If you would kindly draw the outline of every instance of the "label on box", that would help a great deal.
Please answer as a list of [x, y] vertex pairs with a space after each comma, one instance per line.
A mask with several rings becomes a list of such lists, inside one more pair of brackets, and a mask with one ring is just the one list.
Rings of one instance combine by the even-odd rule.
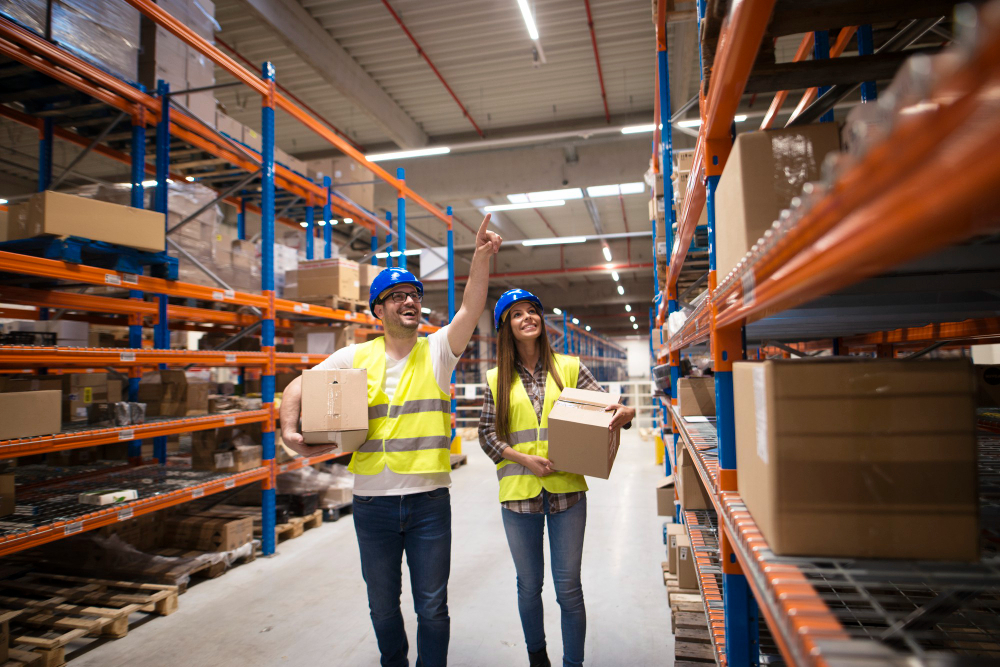
[[756, 450], [759, 457], [765, 464], [769, 463], [767, 443], [768, 443], [768, 433], [766, 393], [766, 383], [765, 368], [761, 366], [754, 366], [752, 376], [754, 393], [756, 437]]
[[224, 425], [226, 426], [230, 426], [235, 425], [236, 421], [236, 417], [232, 415], [224, 417]]
[[670, 538], [670, 547], [672, 548], [676, 548], [676, 535], [671, 535]]
[[122, 275], [122, 281], [127, 284], [138, 284], [138, 278], [137, 274], [131, 273], [126, 273]]
[[118, 514], [118, 521], [124, 521], [133, 518], [134, 513], [132, 508], [127, 508], [122, 510]]
[[119, 432], [118, 441], [127, 441], [135, 439], [134, 429], [127, 429]]
[[682, 560], [687, 560], [688, 558], [688, 549], [686, 548], [683, 548], [679, 549], [679, 559]]
[[233, 454], [230, 452], [215, 453], [215, 464], [217, 468], [229, 468], [235, 465]]
[[202, 488], [197, 488], [192, 491], [192, 498], [200, 498], [204, 496], [204, 489]]
[[226, 489], [230, 489], [234, 488], [236, 484], [236, 480], [234, 479], [229, 479], [224, 482], [224, 488]]
[[236, 361], [236, 354], [225, 354], [225, 362], [228, 363], [235, 363]]
[[125, 362], [132, 362], [136, 361], [136, 356], [135, 352], [120, 352], [120, 361]]
[[116, 274], [111, 274], [109, 273], [105, 275], [105, 283], [109, 285], [121, 285], [122, 282], [120, 277]]
[[71, 535], [82, 532], [83, 528], [82, 522], [75, 522], [65, 526], [64, 533], [66, 535]]
[[83, 399], [84, 403], [92, 403], [93, 399], [93, 388], [88, 386], [84, 388], [84, 397]]

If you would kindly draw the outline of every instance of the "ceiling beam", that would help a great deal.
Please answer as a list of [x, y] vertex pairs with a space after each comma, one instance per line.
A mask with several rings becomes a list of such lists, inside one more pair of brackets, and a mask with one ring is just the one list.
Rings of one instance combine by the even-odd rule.
[[242, 4], [261, 21], [270, 26], [285, 45], [315, 70], [326, 81], [373, 119], [397, 145], [404, 148], [417, 148], [427, 144], [428, 137], [405, 111], [394, 101], [296, 0], [241, 0]]

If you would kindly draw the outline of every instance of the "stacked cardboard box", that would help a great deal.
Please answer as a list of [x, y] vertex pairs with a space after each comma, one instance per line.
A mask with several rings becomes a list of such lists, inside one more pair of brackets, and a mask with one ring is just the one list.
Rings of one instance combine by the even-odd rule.
[[683, 510], [703, 510], [714, 508], [711, 498], [702, 481], [695, 462], [685, 447], [679, 447], [677, 453], [677, 470], [676, 475], [678, 495]]
[[[348, 157], [330, 158], [308, 161], [307, 166], [307, 175], [322, 184], [324, 176], [330, 176], [335, 190], [358, 205], [368, 210], [374, 210], [374, 173]], [[352, 183], [358, 185], [342, 185]]]
[[297, 353], [318, 354], [330, 354], [355, 342], [356, 325], [344, 325], [324, 327], [308, 326], [303, 325], [296, 328], [294, 334], [294, 346], [293, 351]]
[[295, 291], [296, 298], [305, 301], [336, 297], [353, 300], [358, 300], [360, 296], [360, 288], [359, 263], [341, 258], [332, 258], [300, 262], [294, 278], [296, 286]]
[[88, 408], [94, 404], [109, 403], [114, 403], [122, 401], [123, 382], [119, 379], [109, 378], [106, 373], [75, 373], [62, 376], [63, 406], [63, 420], [69, 422], [88, 422]]
[[714, 416], [716, 412], [715, 403], [715, 386], [713, 377], [686, 377], [678, 380], [678, 411], [681, 416]]
[[206, 430], [193, 433], [191, 441], [192, 463], [193, 469], [230, 473], [240, 472], [260, 466], [262, 461], [262, 447], [259, 443], [260, 439], [259, 425], [249, 425]]
[[57, 433], [61, 430], [61, 391], [45, 390], [41, 391], [15, 392], [0, 393], [0, 440], [12, 439]]
[[208, 414], [208, 398], [211, 387], [210, 383], [188, 378], [184, 370], [162, 370], [148, 375], [140, 382], [138, 395], [139, 401], [147, 404], [146, 416], [182, 417]]
[[173, 517], [165, 522], [163, 533], [163, 542], [175, 548], [215, 552], [232, 551], [253, 540], [253, 519], [249, 517], [234, 519], [197, 516]]

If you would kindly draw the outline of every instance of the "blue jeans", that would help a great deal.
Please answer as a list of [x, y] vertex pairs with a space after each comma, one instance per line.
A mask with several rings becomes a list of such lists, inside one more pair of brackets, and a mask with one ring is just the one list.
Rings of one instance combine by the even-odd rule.
[[402, 581], [402, 556], [405, 551], [410, 573], [410, 582], [418, 621], [416, 667], [437, 667], [446, 665], [450, 631], [450, 622], [447, 605], [447, 586], [450, 568], [451, 528], [450, 492], [446, 487], [428, 492], [399, 496], [354, 496], [354, 522], [360, 549], [362, 573], [367, 586], [370, 611], [383, 667], [408, 667], [408, 645], [400, 604]]
[[546, 646], [543, 616], [542, 592], [544, 573], [544, 531], [546, 516], [548, 521], [552, 573], [558, 603], [561, 609], [561, 620], [564, 667], [575, 667], [583, 665], [586, 630], [586, 614], [581, 583], [581, 562], [586, 520], [586, 495], [569, 510], [553, 514], [549, 513], [547, 492], [543, 490], [545, 514], [522, 514], [502, 508], [504, 527], [517, 574], [518, 607], [528, 652], [539, 652]]

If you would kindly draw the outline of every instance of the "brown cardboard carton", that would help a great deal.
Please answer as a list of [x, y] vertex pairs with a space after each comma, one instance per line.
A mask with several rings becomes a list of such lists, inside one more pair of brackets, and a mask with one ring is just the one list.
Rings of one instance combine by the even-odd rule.
[[344, 505], [351, 502], [353, 492], [351, 488], [335, 487], [329, 487], [322, 492], [320, 500], [320, 507], [336, 507]]
[[679, 536], [686, 536], [686, 527], [682, 524], [667, 524], [667, 538], [668, 572], [672, 574], [677, 574], [677, 542]]
[[566, 387], [554, 404], [548, 418], [548, 457], [552, 462], [554, 468], [561, 471], [608, 479], [617, 453], [620, 441], [620, 430], [608, 431], [614, 414], [605, 410], [606, 406], [617, 404], [619, 397], [606, 393]]
[[385, 267], [368, 263], [359, 263], [359, 299], [363, 301], [369, 301], [370, 297], [370, 288], [374, 279]]
[[686, 447], [679, 447], [677, 455], [677, 478], [678, 496], [683, 510], [696, 510], [713, 509], [711, 498], [702, 481], [695, 462]]
[[63, 408], [62, 417], [65, 422], [86, 422], [88, 417], [87, 411], [89, 406], [96, 403], [114, 403], [122, 400], [123, 382], [118, 379], [109, 379], [107, 373], [75, 373], [62, 376]]
[[735, 418], [739, 493], [772, 550], [779, 555], [978, 561], [979, 534], [973, 373], [966, 360], [860, 360], [837, 358], [829, 359], [740, 362], [734, 365]]
[[1000, 366], [994, 365], [976, 365], [975, 368], [977, 384], [977, 406], [981, 407], [994, 408], [1000, 407]]
[[717, 188], [715, 200], [717, 228], [715, 236], [717, 257], [717, 274], [721, 282], [779, 217], [781, 210], [788, 207], [792, 198], [801, 194], [802, 186], [807, 182], [819, 180], [824, 156], [840, 149], [839, 128], [834, 122], [790, 128], [744, 133], [737, 136]]
[[26, 216], [22, 216], [24, 222], [9, 230], [11, 239], [20, 239], [46, 235], [53, 235], [63, 237], [74, 236], [126, 246], [153, 252], [164, 251], [165, 244], [164, 216], [160, 213], [62, 193], [47, 191], [33, 195], [29, 201]]
[[310, 354], [333, 354], [336, 350], [354, 343], [355, 333], [358, 327], [354, 325], [343, 325], [326, 327], [304, 326], [297, 327], [294, 333], [294, 344], [293, 351], [297, 353]]
[[682, 589], [690, 589], [697, 590], [699, 587], [697, 573], [694, 560], [694, 553], [689, 536], [685, 534], [677, 536], [677, 565], [678, 587]]
[[686, 377], [678, 380], [678, 411], [681, 416], [715, 416], [715, 389], [713, 377]]
[[332, 296], [355, 300], [359, 299], [359, 263], [341, 258], [332, 258], [301, 262], [296, 273], [297, 286], [296, 290], [297, 298], [301, 299], [324, 298]]
[[0, 378], [0, 392], [20, 392], [50, 390], [62, 391], [63, 387], [63, 380], [61, 376], [38, 376], [21, 378], [16, 376], [12, 377]]
[[253, 540], [253, 517], [247, 517], [236, 519], [218, 518], [199, 516], [189, 516], [168, 519], [165, 523], [163, 541], [175, 548], [217, 552], [231, 551]]
[[692, 148], [691, 150], [673, 151], [673, 155], [676, 167], [674, 171], [684, 172], [688, 172], [692, 169], [695, 151]]
[[357, 452], [367, 439], [368, 421], [367, 371], [363, 369], [335, 369], [331, 370], [305, 370], [302, 375], [302, 433], [307, 444], [335, 444], [344, 452]]
[[674, 478], [672, 475], [663, 478], [656, 486], [657, 510], [658, 516], [674, 516], [675, 512], [674, 497], [675, 497]]
[[242, 141], [243, 129], [243, 124], [220, 111], [216, 111], [215, 118], [215, 126], [218, 131], [225, 134], [238, 141]]
[[8, 516], [14, 513], [15, 509], [15, 477], [14, 473], [5, 473], [0, 475], [0, 517]]
[[16, 392], [0, 393], [0, 440], [5, 440], [57, 433], [61, 431], [61, 391], [42, 391]]
[[212, 384], [188, 379], [184, 370], [161, 370], [158, 375], [148, 379], [144, 379], [139, 388], [138, 401], [147, 403], [147, 416], [161, 416], [182, 417], [208, 414], [208, 399]]
[[322, 183], [322, 175], [331, 177], [333, 188], [346, 197], [357, 204], [370, 210], [374, 210], [374, 173], [349, 157], [341, 157], [313, 160], [306, 163], [309, 177], [318, 177], [318, 182]]

